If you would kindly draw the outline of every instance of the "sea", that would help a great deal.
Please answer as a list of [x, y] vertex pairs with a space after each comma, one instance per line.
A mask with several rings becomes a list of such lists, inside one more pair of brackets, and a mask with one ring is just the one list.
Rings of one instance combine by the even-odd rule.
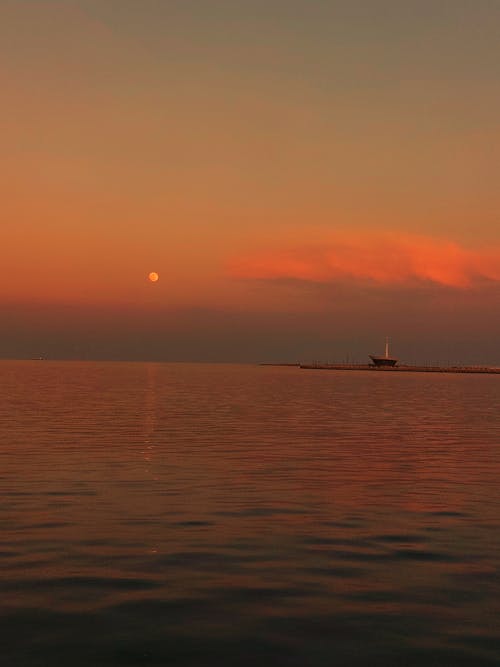
[[7, 667], [102, 667], [140, 665], [196, 667], [468, 666], [487, 667], [500, 665], [500, 376], [326, 371], [274, 366], [99, 362], [0, 361], [0, 609], [1, 661]]

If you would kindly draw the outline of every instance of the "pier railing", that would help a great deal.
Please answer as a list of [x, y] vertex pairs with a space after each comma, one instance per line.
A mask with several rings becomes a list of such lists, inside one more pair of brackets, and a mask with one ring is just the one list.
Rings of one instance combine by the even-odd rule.
[[431, 364], [411, 365], [398, 364], [397, 366], [377, 366], [373, 364], [337, 363], [312, 362], [310, 363], [301, 363], [299, 367], [303, 369], [326, 370], [353, 370], [364, 371], [387, 372], [425, 372], [448, 373], [473, 373], [500, 374], [500, 367], [481, 366], [459, 365], [443, 366]]

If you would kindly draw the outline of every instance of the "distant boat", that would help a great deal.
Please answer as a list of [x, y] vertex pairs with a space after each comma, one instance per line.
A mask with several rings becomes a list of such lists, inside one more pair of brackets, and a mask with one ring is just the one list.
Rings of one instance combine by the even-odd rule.
[[386, 338], [385, 350], [385, 354], [383, 356], [379, 355], [369, 355], [372, 361], [374, 366], [396, 366], [399, 360], [389, 355], [389, 340], [390, 339]]

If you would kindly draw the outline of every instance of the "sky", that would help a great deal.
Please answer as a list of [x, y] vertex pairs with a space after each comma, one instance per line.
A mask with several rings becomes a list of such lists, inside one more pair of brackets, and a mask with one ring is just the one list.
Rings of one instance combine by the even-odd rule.
[[[364, 361], [390, 337], [393, 353], [406, 362], [500, 363], [500, 149], [500, 3], [493, 0], [123, 0], [0, 0], [0, 122], [2, 137], [0, 231], [0, 357], [204, 361]], [[158, 272], [159, 281], [148, 281], [149, 272]]]

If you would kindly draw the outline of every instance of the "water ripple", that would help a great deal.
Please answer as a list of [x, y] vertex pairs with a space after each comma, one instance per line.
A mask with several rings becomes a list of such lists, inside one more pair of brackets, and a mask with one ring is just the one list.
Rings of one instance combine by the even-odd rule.
[[0, 443], [2, 496], [0, 545], [2, 656], [5, 664], [22, 667], [108, 667], [136, 665], [325, 667], [391, 666], [490, 667], [499, 663], [500, 631], [500, 498], [497, 492], [500, 463], [500, 383], [498, 377], [315, 373], [290, 368], [165, 364], [36, 363], [2, 362], [0, 366]]

